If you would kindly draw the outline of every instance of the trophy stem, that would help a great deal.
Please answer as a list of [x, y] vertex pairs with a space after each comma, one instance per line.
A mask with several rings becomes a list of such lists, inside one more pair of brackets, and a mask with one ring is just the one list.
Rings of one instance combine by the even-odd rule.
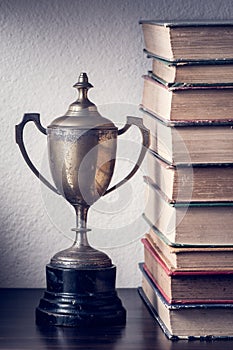
[[75, 228], [71, 230], [76, 231], [76, 234], [73, 246], [78, 247], [89, 246], [89, 244], [87, 236], [87, 232], [91, 230], [87, 228], [87, 216], [89, 208], [90, 207], [86, 207], [79, 205], [78, 206], [74, 206], [76, 213], [76, 228]]
[[74, 206], [76, 213], [76, 218], [77, 228], [86, 230], [87, 224], [87, 216], [89, 208], [82, 205], [78, 205]]
[[100, 268], [111, 267], [112, 265], [111, 259], [104, 253], [100, 251], [95, 249], [89, 245], [87, 237], [87, 232], [91, 230], [87, 228], [87, 215], [89, 207], [81, 205], [76, 205], [74, 206], [76, 213], [77, 227], [71, 230], [76, 232], [75, 239], [73, 245], [69, 248], [57, 253], [52, 257], [51, 262], [52, 267], [59, 267], [79, 269], [89, 268], [90, 269], [96, 269]]

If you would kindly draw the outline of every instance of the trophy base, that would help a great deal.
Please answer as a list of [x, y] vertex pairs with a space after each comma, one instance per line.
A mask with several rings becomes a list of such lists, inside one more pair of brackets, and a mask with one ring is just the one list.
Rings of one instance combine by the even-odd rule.
[[40, 326], [56, 326], [79, 327], [91, 326], [114, 325], [124, 325], [126, 321], [126, 312], [115, 290], [116, 267], [112, 266], [107, 268], [93, 269], [79, 269], [55, 267], [51, 265], [46, 266], [47, 289], [36, 310], [36, 324]]

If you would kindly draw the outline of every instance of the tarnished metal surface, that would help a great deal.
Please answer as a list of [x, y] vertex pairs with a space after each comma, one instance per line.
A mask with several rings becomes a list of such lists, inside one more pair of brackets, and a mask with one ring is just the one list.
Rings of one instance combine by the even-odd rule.
[[112, 177], [115, 163], [117, 142], [116, 144], [117, 130], [100, 130], [96, 129], [82, 130], [78, 130], [62, 128], [48, 128], [48, 148], [51, 173], [55, 184], [57, 188], [64, 198], [73, 205], [79, 205], [90, 206], [100, 198], [107, 189]]

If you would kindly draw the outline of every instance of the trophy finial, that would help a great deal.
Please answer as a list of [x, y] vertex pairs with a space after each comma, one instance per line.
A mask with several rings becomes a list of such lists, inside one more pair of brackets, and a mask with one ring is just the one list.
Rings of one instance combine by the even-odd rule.
[[89, 83], [87, 74], [84, 72], [83, 71], [80, 75], [77, 83], [73, 85], [73, 87], [78, 89], [78, 99], [69, 106], [69, 108], [68, 113], [73, 112], [78, 112], [78, 113], [84, 109], [95, 106], [95, 104], [91, 102], [88, 98], [88, 90], [93, 87], [93, 85]]
[[78, 89], [84, 88], [88, 90], [89, 89], [93, 87], [93, 85], [89, 83], [87, 74], [85, 72], [81, 72], [79, 76], [78, 82], [74, 85], [72, 86]]

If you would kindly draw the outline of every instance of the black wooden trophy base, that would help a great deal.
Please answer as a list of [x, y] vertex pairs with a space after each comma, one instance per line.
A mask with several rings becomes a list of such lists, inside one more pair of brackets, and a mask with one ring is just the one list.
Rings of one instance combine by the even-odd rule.
[[126, 312], [120, 300], [117, 295], [115, 288], [116, 268], [115, 266], [105, 268], [91, 269], [80, 269], [55, 267], [47, 264], [46, 269], [47, 289], [36, 310], [36, 321], [37, 325], [47, 325], [62, 326], [79, 327], [109, 325], [124, 325], [126, 321]]

